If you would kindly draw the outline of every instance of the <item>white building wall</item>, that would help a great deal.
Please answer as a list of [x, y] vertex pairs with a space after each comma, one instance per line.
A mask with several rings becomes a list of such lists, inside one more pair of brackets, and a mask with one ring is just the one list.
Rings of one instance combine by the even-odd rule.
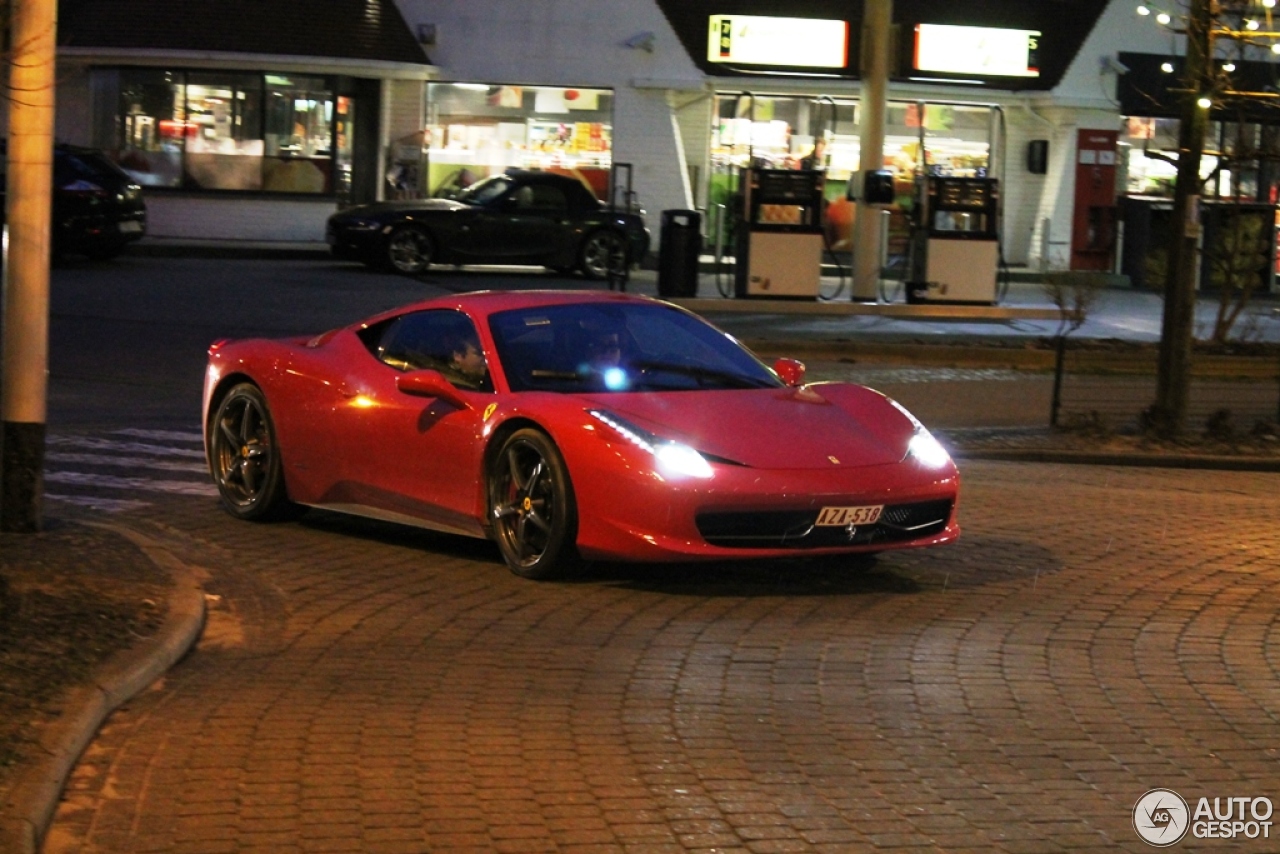
[[634, 187], [657, 240], [658, 211], [691, 206], [693, 202], [684, 164], [684, 151], [667, 93], [704, 89], [704, 76], [688, 57], [659, 7], [649, 0], [469, 0], [397, 0], [402, 13], [411, 28], [427, 22], [437, 27], [437, 43], [427, 48], [440, 80], [450, 81], [609, 88], [614, 90], [613, 156], [616, 162], [632, 163]]
[[146, 195], [149, 237], [238, 241], [323, 242], [327, 217], [337, 209], [333, 199], [316, 200], [216, 197], [176, 194], [155, 193]]
[[[89, 146], [92, 142], [91, 118], [92, 114], [92, 100], [88, 69], [78, 66], [70, 69], [59, 65], [55, 98], [55, 138], [57, 142]], [[4, 122], [8, 121], [8, 110], [4, 109]]]
[[[1082, 45], [1059, 85], [1049, 94], [1027, 98], [1026, 113], [1041, 126], [1050, 142], [1049, 167], [1033, 217], [1027, 262], [1034, 267], [1063, 270], [1069, 266], [1075, 184], [1076, 134], [1081, 129], [1119, 130], [1119, 105], [1115, 99], [1116, 75], [1123, 71], [1116, 58], [1120, 51], [1151, 53], [1182, 52], [1182, 40], [1156, 24], [1152, 16], [1142, 17], [1135, 14], [1135, 4], [1126, 0], [1112, 0]], [[1123, 194], [1124, 188], [1117, 185], [1117, 193]], [[1117, 181], [1125, 170], [1118, 169]]]

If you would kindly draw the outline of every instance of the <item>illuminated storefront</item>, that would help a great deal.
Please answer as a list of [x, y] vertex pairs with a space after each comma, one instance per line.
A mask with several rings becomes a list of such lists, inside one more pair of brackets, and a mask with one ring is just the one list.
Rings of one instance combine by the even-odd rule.
[[399, 141], [389, 173], [399, 195], [450, 196], [474, 181], [509, 168], [537, 169], [573, 175], [589, 185], [600, 199], [607, 198], [612, 161], [613, 91], [595, 88], [532, 86], [457, 82], [427, 84], [426, 121], [422, 135]]
[[[1262, 98], [1211, 111], [1199, 168], [1202, 180], [1198, 195], [1202, 229], [1200, 287], [1215, 287], [1221, 277], [1220, 260], [1228, 251], [1257, 252], [1268, 261], [1259, 278], [1260, 290], [1274, 290], [1280, 258], [1280, 123], [1269, 100]], [[1123, 114], [1118, 138], [1125, 239], [1122, 269], [1136, 285], [1160, 287], [1165, 275], [1166, 246], [1177, 174], [1179, 126], [1176, 62], [1160, 54], [1120, 53], [1120, 60], [1128, 70], [1117, 90]], [[1241, 60], [1222, 70], [1243, 91], [1264, 91], [1274, 71], [1269, 63]]]
[[406, 23], [394, 0], [274, 0], [270, 3], [240, 4], [233, 13], [216, 0], [158, 4], [135, 0], [60, 2], [57, 57], [56, 130], [58, 140], [99, 148], [143, 187], [148, 207], [148, 238], [293, 241], [322, 241], [325, 219], [340, 206], [382, 198], [383, 194], [387, 142], [422, 126], [423, 88], [435, 71], [417, 33]]
[[92, 87], [97, 99], [94, 145], [104, 150], [144, 188], [342, 195], [350, 190], [355, 99], [340, 93], [343, 85], [336, 77], [167, 69], [97, 69], [92, 72]]
[[[847, 250], [854, 207], [846, 198], [850, 177], [859, 170], [861, 145], [857, 101], [849, 98], [723, 93], [716, 96], [714, 124], [711, 135], [708, 199], [713, 210], [731, 204], [741, 169], [751, 163], [770, 168], [819, 168], [826, 172], [825, 193], [828, 203], [824, 217], [831, 249]], [[893, 171], [897, 202], [890, 210], [891, 244], [895, 250], [906, 235], [915, 177], [920, 174], [984, 177], [991, 173], [991, 153], [999, 132], [999, 108], [989, 104], [920, 102], [892, 102], [888, 104], [883, 167]]]

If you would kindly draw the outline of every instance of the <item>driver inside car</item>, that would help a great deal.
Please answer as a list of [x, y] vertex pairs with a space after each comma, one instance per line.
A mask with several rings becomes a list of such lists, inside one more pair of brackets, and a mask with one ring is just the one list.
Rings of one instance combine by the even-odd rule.
[[456, 336], [450, 343], [450, 360], [444, 375], [454, 384], [473, 389], [481, 389], [487, 374], [487, 362], [474, 333], [467, 333]]

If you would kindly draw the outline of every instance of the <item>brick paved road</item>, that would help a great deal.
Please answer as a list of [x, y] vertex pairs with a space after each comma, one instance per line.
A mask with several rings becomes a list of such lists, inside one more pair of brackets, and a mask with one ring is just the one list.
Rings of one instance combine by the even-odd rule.
[[[964, 538], [953, 548], [888, 557], [863, 572], [831, 563], [662, 568], [605, 567], [573, 583], [536, 584], [511, 577], [484, 544], [323, 516], [274, 528], [235, 523], [205, 498], [177, 496], [164, 508], [115, 517], [168, 540], [188, 559], [209, 569], [216, 601], [206, 640], [163, 683], [115, 715], [76, 772], [51, 834], [49, 852], [538, 851], [1147, 851], [1129, 824], [1132, 804], [1151, 787], [1170, 787], [1187, 798], [1265, 795], [1280, 803], [1280, 633], [1275, 618], [1280, 601], [1280, 476], [971, 462], [965, 468]], [[1193, 840], [1180, 849], [1276, 851], [1280, 841]]]

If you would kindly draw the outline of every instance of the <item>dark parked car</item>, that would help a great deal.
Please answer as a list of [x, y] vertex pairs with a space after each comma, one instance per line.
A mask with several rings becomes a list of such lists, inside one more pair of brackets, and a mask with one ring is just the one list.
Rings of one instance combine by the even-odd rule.
[[[143, 237], [146, 232], [146, 209], [141, 187], [101, 152], [95, 149], [59, 144], [54, 147], [51, 239], [54, 254], [79, 253], [98, 260], [110, 259], [120, 254], [127, 244]], [[6, 145], [0, 142], [0, 222], [3, 222], [7, 164]]]
[[611, 209], [600, 202], [582, 182], [568, 176], [534, 171], [511, 170], [470, 185], [454, 199], [431, 199], [374, 203], [350, 208], [329, 217], [326, 238], [335, 256], [408, 274], [422, 273], [431, 263], [464, 264], [538, 264], [563, 272], [578, 269], [589, 278], [602, 278], [642, 259], [649, 245], [649, 234], [640, 215]]

